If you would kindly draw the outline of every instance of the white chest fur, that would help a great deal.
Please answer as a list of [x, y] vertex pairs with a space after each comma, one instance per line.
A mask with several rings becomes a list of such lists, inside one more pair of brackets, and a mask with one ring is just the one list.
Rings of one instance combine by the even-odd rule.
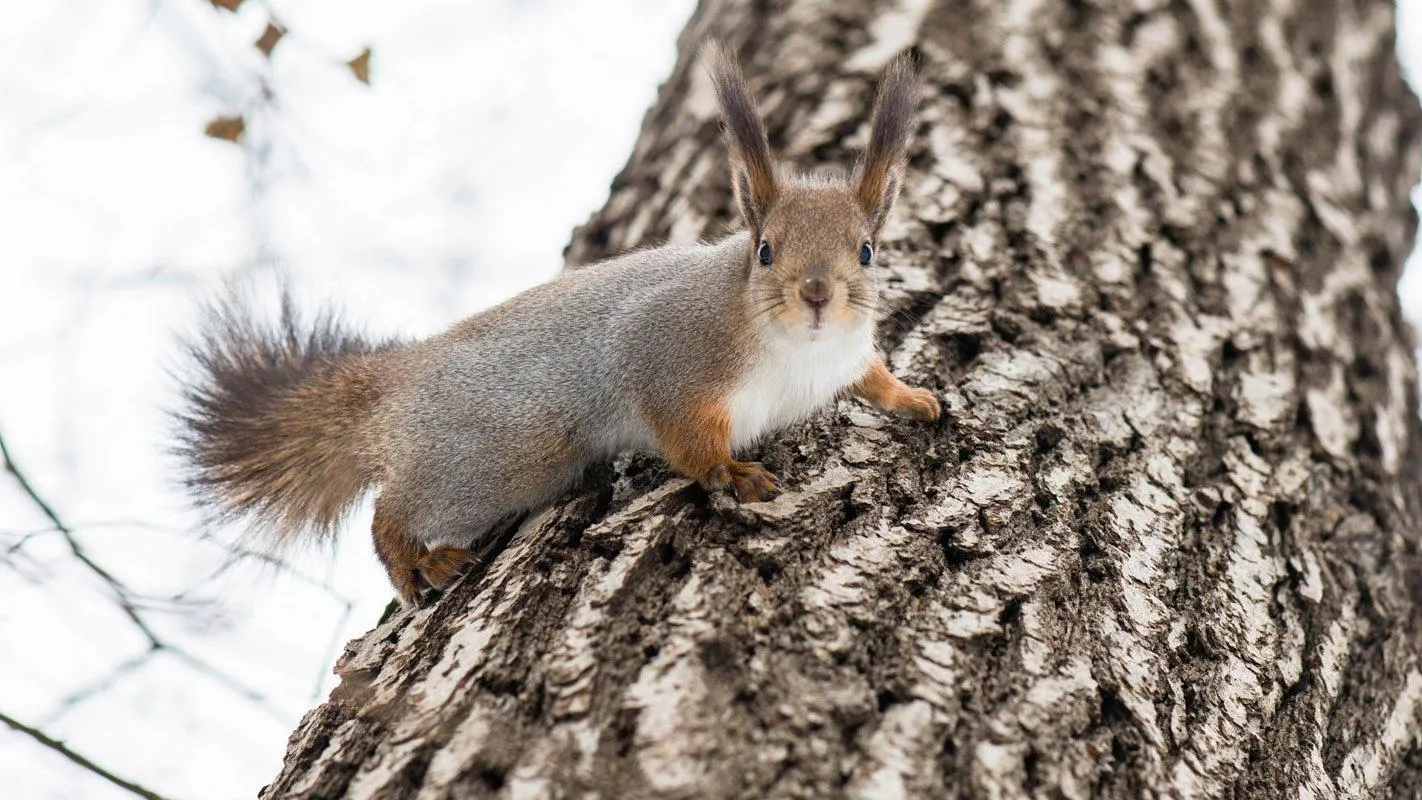
[[732, 428], [731, 445], [733, 450], [740, 450], [753, 444], [766, 433], [803, 419], [822, 407], [864, 374], [875, 357], [872, 325], [811, 341], [782, 339], [767, 337], [761, 357], [730, 396], [728, 404]]

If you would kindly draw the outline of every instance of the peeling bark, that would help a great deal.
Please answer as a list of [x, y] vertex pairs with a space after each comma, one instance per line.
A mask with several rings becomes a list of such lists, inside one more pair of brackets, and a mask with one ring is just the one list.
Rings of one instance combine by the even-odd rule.
[[944, 398], [945, 420], [936, 430], [891, 420], [849, 400], [764, 444], [760, 456], [791, 488], [776, 502], [741, 506], [706, 494], [650, 459], [624, 458], [518, 530], [504, 552], [429, 610], [394, 615], [346, 650], [339, 689], [301, 722], [267, 798], [622, 797], [1415, 797], [1422, 786], [1418, 392], [1409, 336], [1393, 289], [1416, 227], [1407, 194], [1419, 171], [1419, 112], [1395, 65], [1391, 4], [1312, 0], [1056, 3], [1033, 0], [901, 3], [705, 0], [680, 40], [682, 55], [604, 209], [577, 232], [568, 254], [574, 264], [658, 239], [690, 240], [725, 229], [730, 197], [707, 84], [692, 57], [705, 35], [722, 35], [743, 51], [776, 147], [803, 165], [846, 161], [862, 143], [875, 72], [896, 50], [916, 42], [925, 52], [927, 88], [910, 179], [880, 251], [890, 290], [881, 339], [894, 371]]

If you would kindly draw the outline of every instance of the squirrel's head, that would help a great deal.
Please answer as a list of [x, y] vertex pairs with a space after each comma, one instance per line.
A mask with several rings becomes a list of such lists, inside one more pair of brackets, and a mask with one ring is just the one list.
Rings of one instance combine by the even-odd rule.
[[881, 78], [871, 124], [868, 147], [860, 163], [848, 178], [800, 176], [778, 168], [771, 154], [762, 122], [737, 64], [722, 45], [713, 41], [705, 47], [705, 56], [720, 107], [722, 123], [728, 145], [734, 197], [750, 233], [747, 261], [750, 309], [756, 319], [777, 323], [787, 332], [816, 337], [822, 330], [865, 325], [871, 322], [878, 297], [877, 281], [873, 273], [878, 238], [902, 185], [919, 84], [919, 57], [909, 51], [892, 60]]

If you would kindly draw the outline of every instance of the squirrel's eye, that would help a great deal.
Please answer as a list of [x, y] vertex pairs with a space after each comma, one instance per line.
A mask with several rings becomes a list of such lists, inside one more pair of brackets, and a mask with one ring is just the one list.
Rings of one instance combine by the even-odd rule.
[[757, 256], [761, 265], [766, 266], [771, 266], [773, 262], [772, 252], [769, 243], [762, 241], [759, 245], [757, 251]]
[[859, 261], [862, 266], [867, 266], [872, 262], [874, 254], [874, 249], [870, 243], [864, 242], [861, 247], [859, 255]]

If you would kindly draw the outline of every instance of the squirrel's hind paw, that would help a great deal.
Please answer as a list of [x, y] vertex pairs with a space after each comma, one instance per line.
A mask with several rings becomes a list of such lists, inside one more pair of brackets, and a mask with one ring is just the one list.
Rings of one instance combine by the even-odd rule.
[[440, 545], [433, 548], [418, 561], [417, 569], [425, 584], [434, 590], [442, 590], [451, 584], [465, 565], [469, 564], [473, 559], [472, 550], [445, 545]]

